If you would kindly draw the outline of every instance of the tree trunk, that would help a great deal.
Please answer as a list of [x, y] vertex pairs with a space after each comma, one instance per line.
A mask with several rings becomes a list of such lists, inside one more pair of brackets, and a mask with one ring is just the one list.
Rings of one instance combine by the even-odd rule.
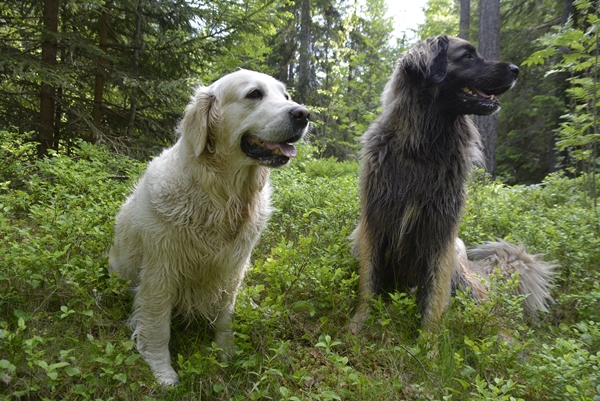
[[310, 40], [312, 19], [310, 13], [310, 0], [302, 0], [301, 11], [300, 44], [299, 54], [298, 77], [297, 94], [298, 102], [303, 104], [307, 103], [310, 83]]
[[[90, 142], [95, 143], [98, 138], [98, 131], [100, 130], [102, 118], [103, 93], [105, 77], [105, 69], [106, 59], [99, 55], [97, 63], [94, 92], [94, 100], [92, 112], [93, 122], [94, 126], [97, 131], [91, 133]], [[99, 47], [103, 53], [107, 53], [108, 43], [108, 31], [109, 11], [110, 1], [107, 1], [102, 11], [99, 22]]]
[[459, 37], [466, 40], [469, 40], [470, 18], [470, 0], [460, 0], [460, 12], [459, 33]]
[[[55, 95], [55, 88], [54, 84], [44, 79], [41, 84], [40, 101], [40, 123], [38, 131], [38, 138], [39, 144], [37, 148], [38, 157], [43, 157], [47, 155], [47, 150], [55, 147], [54, 140]], [[58, 47], [57, 38], [58, 29], [60, 0], [44, 0], [42, 44], [42, 52], [41, 56], [44, 67], [49, 71], [55, 69], [57, 62], [57, 51]]]
[[561, 17], [561, 24], [564, 25], [567, 23], [569, 17], [573, 17], [574, 18], [576, 16], [575, 11], [575, 7], [573, 3], [573, 0], [563, 0], [563, 11]]
[[[483, 57], [489, 60], [499, 60], [500, 54], [500, 0], [480, 0], [480, 13], [478, 50]], [[495, 157], [498, 132], [498, 116], [495, 114], [491, 116], [476, 116], [474, 120], [481, 134], [482, 138], [485, 162], [487, 172], [494, 177], [495, 173], [496, 161]]]
[[137, 108], [137, 80], [139, 77], [139, 57], [142, 45], [142, 34], [141, 36], [142, 28], [142, 0], [139, 0], [136, 12], [136, 26], [133, 39], [134, 50], [133, 55], [133, 71], [132, 75], [136, 81], [131, 91], [129, 116], [127, 128], [127, 135], [130, 139], [133, 135]]
[[[568, 107], [568, 101], [566, 97], [566, 90], [568, 86], [568, 82], [569, 72], [563, 71], [561, 72], [557, 72], [551, 76], [555, 83], [554, 86], [554, 93], [556, 97], [560, 99], [565, 103], [565, 107]], [[547, 161], [547, 171], [551, 173], [557, 171], [559, 167], [559, 154], [556, 143], [557, 143], [557, 133], [551, 133], [548, 139], [548, 145], [550, 149], [550, 154]], [[565, 25], [571, 16], [575, 20], [575, 8], [572, 0], [563, 0], [563, 9], [561, 17], [561, 25]], [[568, 53], [571, 50], [565, 46], [561, 46], [558, 50], [561, 55], [555, 57], [557, 58], [551, 62], [557, 62], [562, 56], [562, 54]]]

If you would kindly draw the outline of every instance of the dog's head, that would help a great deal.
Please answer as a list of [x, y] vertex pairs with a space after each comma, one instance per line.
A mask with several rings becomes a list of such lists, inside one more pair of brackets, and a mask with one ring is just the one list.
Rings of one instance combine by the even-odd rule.
[[520, 70], [517, 66], [507, 62], [491, 61], [484, 59], [470, 42], [456, 37], [442, 35], [437, 37], [428, 39], [415, 45], [399, 62], [397, 68], [406, 75], [405, 85], [408, 81], [428, 94], [437, 98], [436, 104], [443, 108], [444, 112], [456, 115], [472, 114], [481, 115], [489, 115], [499, 110], [501, 105], [496, 97], [513, 87]]
[[208, 87], [200, 87], [187, 107], [180, 128], [181, 134], [196, 156], [219, 154], [223, 157], [238, 159], [239, 163], [257, 163], [270, 167], [278, 167], [287, 164], [291, 158], [296, 157], [296, 147], [292, 144], [303, 138], [308, 128], [310, 113], [306, 108], [292, 101], [283, 84], [268, 75], [248, 70], [239, 70], [221, 78]]

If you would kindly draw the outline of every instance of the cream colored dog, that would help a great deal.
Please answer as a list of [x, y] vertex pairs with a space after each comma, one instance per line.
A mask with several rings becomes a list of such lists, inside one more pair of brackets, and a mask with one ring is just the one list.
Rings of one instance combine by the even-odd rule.
[[131, 280], [135, 292], [134, 309], [130, 322], [139, 351], [149, 364], [158, 382], [164, 385], [175, 385], [179, 377], [171, 366], [169, 348], [171, 314], [173, 309], [186, 316], [202, 316], [210, 320], [215, 327], [215, 342], [228, 353], [233, 349], [233, 334], [230, 328], [237, 291], [248, 267], [251, 252], [266, 224], [271, 211], [270, 198], [269, 167], [283, 166], [297, 153], [292, 143], [302, 139], [308, 127], [309, 110], [291, 101], [283, 84], [264, 74], [246, 70], [241, 70], [225, 76], [209, 86], [198, 88], [186, 110], [179, 128], [180, 137], [177, 143], [152, 161], [133, 192], [116, 217], [114, 244], [109, 253], [109, 265], [122, 279]]

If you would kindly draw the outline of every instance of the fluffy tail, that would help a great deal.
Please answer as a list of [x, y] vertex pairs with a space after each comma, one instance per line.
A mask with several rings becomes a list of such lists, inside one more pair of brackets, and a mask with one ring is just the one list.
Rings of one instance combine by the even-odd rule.
[[499, 271], [502, 277], [508, 281], [515, 272], [519, 272], [518, 278], [519, 282], [516, 289], [516, 295], [527, 295], [523, 306], [525, 313], [531, 316], [536, 316], [539, 310], [547, 311], [548, 303], [553, 301], [549, 292], [553, 271], [557, 265], [544, 262], [539, 255], [531, 255], [526, 252], [524, 246], [517, 246], [503, 240], [481, 244], [467, 251], [462, 239], [456, 238], [455, 246], [458, 259], [458, 267], [453, 271], [452, 285], [453, 293], [459, 288], [471, 288], [471, 295], [477, 299], [486, 299], [487, 290], [481, 282], [481, 278], [487, 280], [492, 273]]

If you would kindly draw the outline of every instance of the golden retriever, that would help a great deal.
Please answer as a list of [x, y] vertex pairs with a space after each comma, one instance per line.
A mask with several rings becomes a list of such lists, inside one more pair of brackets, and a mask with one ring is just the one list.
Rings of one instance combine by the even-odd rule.
[[131, 280], [135, 295], [133, 312], [130, 322], [138, 350], [150, 366], [158, 382], [164, 385], [175, 385], [179, 377], [172, 367], [168, 348], [172, 309], [188, 317], [200, 315], [208, 319], [215, 327], [215, 341], [227, 354], [233, 349], [233, 334], [230, 328], [237, 291], [248, 267], [251, 252], [266, 225], [271, 211], [270, 198], [269, 167], [283, 166], [296, 156], [295, 142], [303, 138], [309, 126], [309, 111], [291, 100], [282, 83], [264, 74], [247, 70], [241, 70], [222, 77], [210, 86], [198, 88], [185, 112], [179, 128], [180, 137], [174, 146], [164, 151], [149, 164], [146, 171], [116, 217], [114, 244], [109, 251], [109, 265], [122, 279]]

